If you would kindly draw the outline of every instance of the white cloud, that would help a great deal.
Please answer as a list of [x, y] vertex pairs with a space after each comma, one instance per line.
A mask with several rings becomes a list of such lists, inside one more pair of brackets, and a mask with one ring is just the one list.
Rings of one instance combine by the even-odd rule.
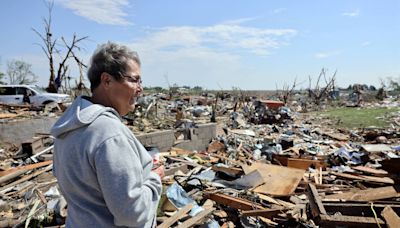
[[315, 56], [316, 58], [321, 59], [327, 58], [338, 55], [342, 52], [340, 51], [333, 51], [329, 52], [324, 52], [316, 53]]
[[293, 29], [263, 29], [251, 27], [246, 27], [238, 25], [224, 24], [219, 24], [207, 27], [192, 27], [188, 26], [178, 27], [166, 27], [154, 30], [149, 36], [136, 42], [139, 46], [146, 49], [161, 50], [171, 50], [175, 51], [190, 48], [200, 48], [209, 49], [218, 52], [218, 51], [235, 53], [239, 51], [255, 53], [262, 55], [268, 54], [270, 50], [278, 48], [287, 44], [290, 38], [297, 34], [297, 31]]
[[223, 22], [223, 24], [233, 24], [231, 25], [235, 24], [237, 25], [246, 23], [252, 21], [259, 19], [256, 17], [250, 17], [248, 18], [242, 18], [234, 20], [231, 20]]
[[284, 12], [288, 9], [284, 8], [279, 8], [275, 9], [271, 12], [274, 14], [279, 14]]
[[357, 9], [351, 12], [346, 12], [342, 13], [342, 16], [353, 17], [358, 17], [360, 15], [360, 11], [361, 10]]
[[125, 19], [127, 15], [123, 9], [130, 5], [128, 0], [58, 0], [55, 2], [59, 3], [66, 8], [70, 9], [76, 14], [83, 17], [96, 22], [100, 24], [119, 25], [129, 25], [132, 23]]
[[362, 43], [361, 42], [361, 46], [370, 46], [371, 44], [371, 42], [370, 41], [366, 41]]
[[[240, 84], [247, 81], [246, 76], [249, 71], [248, 66], [243, 62], [247, 60], [243, 56], [261, 57], [272, 54], [270, 52], [288, 44], [291, 38], [297, 34], [297, 31], [293, 29], [266, 29], [242, 26], [235, 24], [228, 24], [224, 23], [206, 27], [181, 26], [183, 27], [166, 27], [148, 30], [148, 36], [133, 41], [127, 44], [133, 49], [138, 51], [142, 59], [143, 63], [142, 70], [144, 75], [151, 75], [148, 78], [144, 77], [145, 85], [155, 85], [166, 86], [166, 79], [162, 76], [167, 73], [171, 83], [177, 82], [181, 85], [186, 85], [213, 86], [218, 89], [218, 84], [228, 89], [234, 83]], [[243, 80], [240, 82], [234, 82], [233, 77], [237, 80]]]

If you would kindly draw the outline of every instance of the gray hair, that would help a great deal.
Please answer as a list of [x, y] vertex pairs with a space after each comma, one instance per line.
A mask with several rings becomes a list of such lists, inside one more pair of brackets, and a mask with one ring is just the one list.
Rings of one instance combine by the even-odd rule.
[[88, 78], [90, 82], [92, 91], [99, 86], [101, 79], [101, 73], [106, 72], [113, 76], [118, 81], [122, 80], [123, 76], [126, 72], [128, 60], [132, 60], [140, 66], [140, 60], [137, 52], [130, 50], [127, 46], [118, 44], [108, 41], [108, 42], [99, 46], [98, 47], [91, 58], [90, 65], [87, 74]]

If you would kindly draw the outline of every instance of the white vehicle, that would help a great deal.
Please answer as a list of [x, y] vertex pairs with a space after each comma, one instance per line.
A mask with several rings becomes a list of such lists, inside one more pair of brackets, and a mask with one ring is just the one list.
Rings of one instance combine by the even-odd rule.
[[25, 104], [29, 103], [35, 107], [39, 107], [52, 102], [61, 103], [66, 103], [71, 102], [71, 98], [68, 94], [64, 94], [48, 93], [40, 87], [31, 85], [0, 85], [0, 103], [9, 104]]

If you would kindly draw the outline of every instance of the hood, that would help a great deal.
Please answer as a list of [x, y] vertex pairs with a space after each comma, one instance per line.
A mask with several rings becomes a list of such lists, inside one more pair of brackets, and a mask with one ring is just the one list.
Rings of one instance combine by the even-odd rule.
[[101, 115], [108, 115], [114, 118], [120, 118], [120, 116], [116, 110], [112, 108], [103, 106], [98, 104], [94, 104], [89, 101], [81, 96], [78, 96], [75, 100], [71, 105], [64, 113], [56, 122], [53, 126], [51, 130], [51, 135], [57, 138], [63, 137], [61, 136], [66, 133], [88, 125], [90, 124]]

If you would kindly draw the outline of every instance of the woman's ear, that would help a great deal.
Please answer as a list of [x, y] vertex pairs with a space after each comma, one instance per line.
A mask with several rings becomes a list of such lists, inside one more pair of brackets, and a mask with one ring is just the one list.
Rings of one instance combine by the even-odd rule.
[[104, 71], [101, 75], [101, 80], [100, 84], [101, 84], [107, 87], [107, 85], [108, 87], [111, 81], [112, 81], [112, 77], [109, 73], [105, 72]]

